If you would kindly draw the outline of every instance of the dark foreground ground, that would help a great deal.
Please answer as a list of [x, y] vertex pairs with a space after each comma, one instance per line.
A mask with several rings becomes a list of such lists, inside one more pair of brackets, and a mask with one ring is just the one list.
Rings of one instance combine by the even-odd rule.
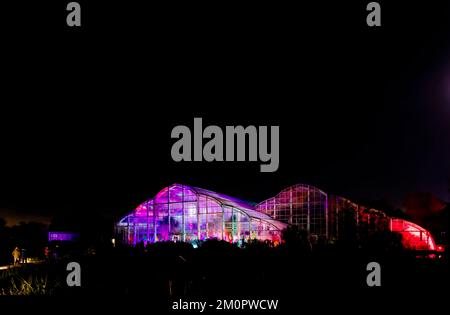
[[[103, 248], [87, 253], [74, 251], [57, 261], [1, 271], [0, 284], [4, 294], [24, 294], [32, 296], [12, 297], [1, 297], [0, 301], [19, 302], [21, 309], [44, 307], [46, 312], [75, 311], [83, 312], [84, 308], [107, 310], [110, 314], [136, 312], [150, 314], [154, 311], [171, 311], [172, 301], [204, 301], [216, 305], [218, 299], [278, 299], [278, 312], [296, 311], [300, 313], [327, 311], [357, 313], [386, 309], [402, 311], [417, 311], [416, 307], [425, 307], [436, 311], [449, 308], [446, 295], [450, 288], [448, 260], [445, 254], [440, 258], [426, 258], [398, 249], [385, 250], [333, 245], [325, 245], [312, 251], [303, 245], [273, 247], [263, 243], [249, 244], [244, 248], [218, 241], [207, 241], [195, 250], [190, 244], [178, 243], [158, 243], [145, 248]], [[69, 261], [78, 261], [81, 266], [81, 288], [68, 287], [66, 283], [66, 266]], [[368, 287], [366, 265], [372, 261], [378, 262], [381, 267], [381, 287]], [[208, 311], [225, 312], [214, 308]]]

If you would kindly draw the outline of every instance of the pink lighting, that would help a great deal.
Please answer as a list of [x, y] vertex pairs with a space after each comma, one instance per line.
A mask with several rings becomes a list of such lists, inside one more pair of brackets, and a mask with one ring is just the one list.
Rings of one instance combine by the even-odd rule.
[[268, 240], [275, 243], [281, 243], [281, 233], [289, 224], [309, 233], [312, 243], [320, 239], [335, 241], [360, 241], [376, 233], [390, 230], [401, 234], [403, 247], [407, 249], [423, 251], [424, 250], [435, 251], [441, 248], [436, 245], [430, 232], [414, 223], [400, 219], [392, 218], [382, 211], [357, 204], [345, 198], [330, 195], [319, 189], [309, 185], [297, 184], [283, 190], [279, 194], [256, 205], [239, 199], [205, 189], [177, 184], [173, 184], [157, 193], [155, 197], [140, 204], [136, 209], [120, 220], [117, 226], [118, 238], [130, 244], [164, 241], [180, 241], [191, 242], [213, 238], [230, 242], [240, 243], [254, 239], [261, 240]]
[[192, 241], [212, 238], [236, 241], [255, 239], [275, 241], [280, 242], [281, 238], [281, 231], [288, 225], [255, 210], [253, 205], [244, 201], [222, 194], [199, 188], [175, 184], [161, 190], [155, 197], [139, 205], [135, 210], [120, 221], [117, 226], [122, 238], [132, 245], [142, 242], [171, 241]]
[[425, 229], [414, 223], [401, 219], [397, 219], [391, 218], [390, 230], [393, 232], [399, 232], [402, 236], [402, 243], [405, 248], [415, 250], [429, 250], [433, 251], [437, 249], [437, 247], [431, 234]]

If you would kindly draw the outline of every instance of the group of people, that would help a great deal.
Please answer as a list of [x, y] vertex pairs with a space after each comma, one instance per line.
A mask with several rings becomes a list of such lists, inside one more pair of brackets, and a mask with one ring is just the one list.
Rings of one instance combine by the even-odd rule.
[[20, 248], [16, 246], [12, 253], [13, 258], [13, 262], [14, 266], [19, 265], [17, 264], [25, 263], [26, 261], [25, 249], [20, 249]]
[[[13, 260], [13, 265], [16, 266], [27, 263], [26, 250], [22, 248], [22, 249], [17, 246], [13, 250], [12, 254]], [[59, 258], [57, 251], [54, 248], [53, 251], [50, 247], [46, 246], [44, 249], [45, 261], [48, 262], [56, 260]]]

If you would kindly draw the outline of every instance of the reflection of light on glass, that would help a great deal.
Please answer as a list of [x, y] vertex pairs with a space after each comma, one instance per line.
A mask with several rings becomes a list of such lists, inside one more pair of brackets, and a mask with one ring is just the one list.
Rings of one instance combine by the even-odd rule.
[[402, 243], [405, 248], [417, 250], [436, 250], [436, 245], [431, 235], [427, 230], [423, 228], [418, 225], [408, 221], [400, 219], [391, 219], [391, 231], [400, 233], [402, 236]]

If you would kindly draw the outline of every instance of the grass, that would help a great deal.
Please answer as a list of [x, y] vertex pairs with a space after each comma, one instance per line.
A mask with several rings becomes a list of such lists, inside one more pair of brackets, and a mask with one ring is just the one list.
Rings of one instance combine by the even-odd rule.
[[3, 288], [0, 289], [0, 295], [7, 296], [46, 296], [53, 295], [60, 285], [58, 282], [50, 280], [46, 273], [42, 273], [35, 275], [28, 273], [28, 271], [21, 268], [11, 268], [0, 273], [0, 278]]

